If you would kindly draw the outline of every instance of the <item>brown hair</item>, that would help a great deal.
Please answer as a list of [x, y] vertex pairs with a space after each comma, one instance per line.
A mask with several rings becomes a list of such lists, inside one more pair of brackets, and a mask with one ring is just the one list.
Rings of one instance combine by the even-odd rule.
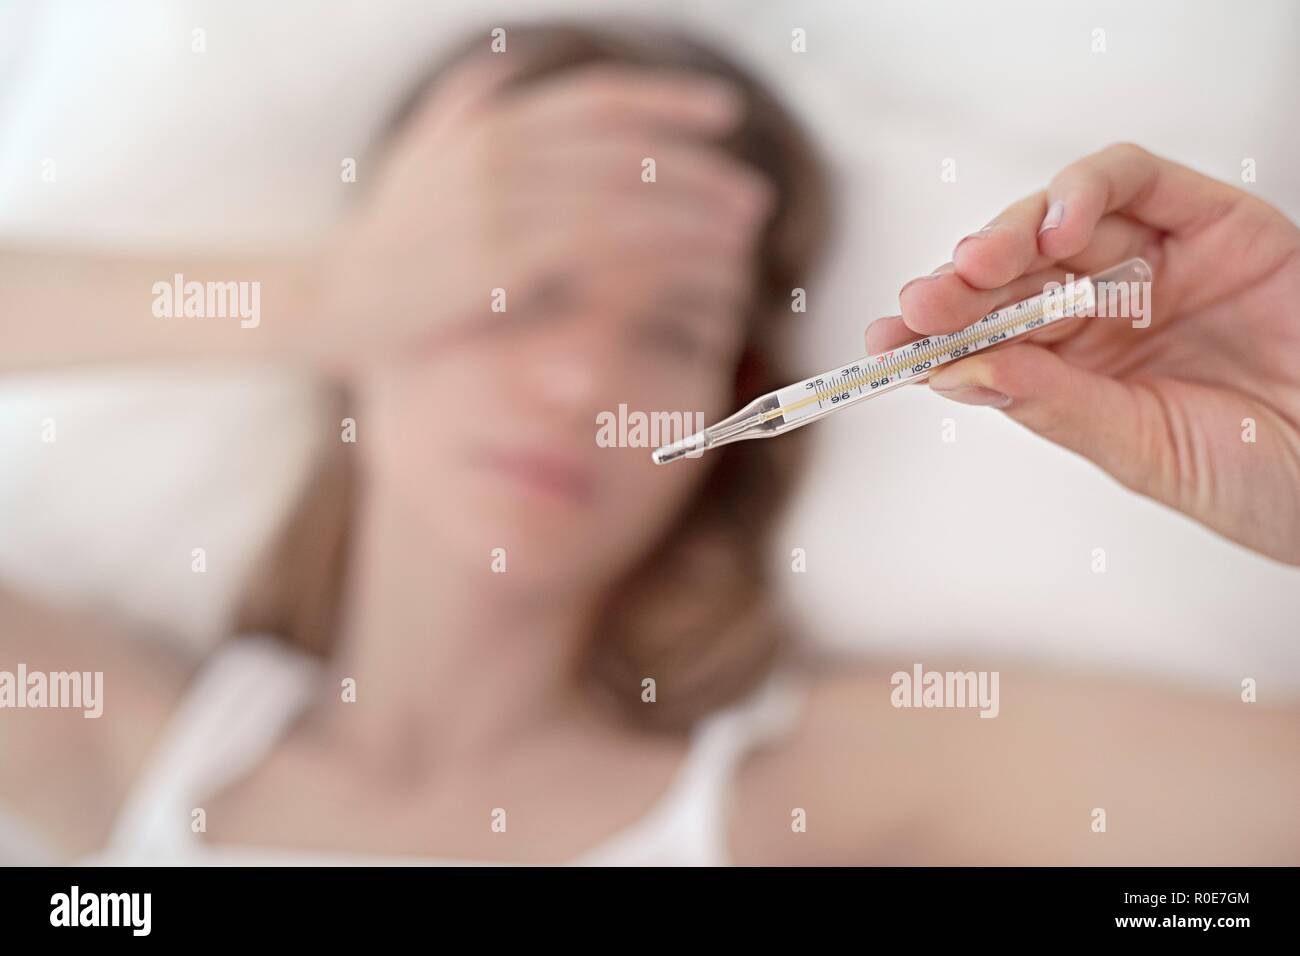
[[[620, 713], [643, 726], [677, 731], [748, 690], [770, 667], [787, 633], [765, 588], [767, 541], [778, 512], [793, 486], [804, 431], [777, 440], [740, 442], [710, 454], [713, 465], [698, 494], [634, 571], [613, 591], [584, 658], [588, 684]], [[748, 339], [736, 371], [737, 403], [787, 383], [795, 376], [780, 364], [778, 316], [788, 311], [793, 288], [804, 286], [828, 239], [828, 187], [822, 165], [803, 129], [773, 95], [747, 73], [701, 43], [661, 28], [627, 24], [588, 25], [550, 24], [506, 28], [511, 56], [522, 53], [524, 66], [509, 81], [515, 87], [577, 66], [618, 63], [690, 70], [725, 77], [739, 88], [747, 105], [746, 117], [721, 148], [765, 174], [777, 189], [777, 205], [761, 241]], [[323, 655], [334, 643], [347, 557], [357, 469], [340, 443], [321, 463], [263, 567], [252, 578], [236, 623], [239, 630], [276, 633], [298, 646]], [[398, 113], [394, 125], [400, 127], [424, 92], [452, 65], [484, 48], [477, 37], [445, 56]], [[658, 702], [651, 708], [640, 703], [641, 681], [648, 676], [656, 680]]]

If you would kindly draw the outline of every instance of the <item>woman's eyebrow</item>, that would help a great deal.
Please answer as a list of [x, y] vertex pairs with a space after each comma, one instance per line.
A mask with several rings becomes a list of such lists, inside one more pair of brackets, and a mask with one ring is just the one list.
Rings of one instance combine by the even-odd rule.
[[734, 305], [729, 298], [708, 287], [692, 283], [681, 283], [670, 287], [654, 299], [653, 306], [668, 311], [690, 313], [706, 310], [721, 310], [730, 308]]
[[518, 307], [520, 311], [535, 309], [557, 309], [566, 307], [574, 301], [576, 292], [574, 277], [570, 272], [553, 271], [541, 275], [530, 287], [526, 288]]
[[688, 330], [710, 348], [725, 349], [743, 322], [743, 316], [739, 304], [730, 297], [706, 286], [690, 283], [684, 283], [670, 287], [651, 299], [644, 313], [647, 318], [657, 322], [668, 322]]
[[683, 283], [671, 289], [668, 299], [671, 307], [680, 314], [691, 320], [692, 324], [720, 346], [726, 346], [741, 336], [748, 323], [746, 302], [727, 290], [699, 283]]

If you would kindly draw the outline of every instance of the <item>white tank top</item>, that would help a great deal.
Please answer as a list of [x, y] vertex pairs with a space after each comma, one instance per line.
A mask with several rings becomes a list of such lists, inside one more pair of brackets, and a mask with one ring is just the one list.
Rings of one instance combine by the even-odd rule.
[[[84, 865], [483, 865], [488, 861], [288, 850], [204, 842], [191, 829], [192, 813], [204, 795], [215, 793], [247, 772], [267, 753], [307, 703], [322, 669], [320, 662], [270, 636], [244, 636], [223, 644], [197, 673], [126, 801], [104, 850], [74, 862]], [[800, 710], [802, 688], [789, 672], [777, 671], [749, 697], [698, 722], [691, 732], [687, 753], [671, 784], [649, 812], [567, 863], [571, 865], [725, 865], [728, 861], [725, 812], [732, 773], [749, 749], [789, 728]]]

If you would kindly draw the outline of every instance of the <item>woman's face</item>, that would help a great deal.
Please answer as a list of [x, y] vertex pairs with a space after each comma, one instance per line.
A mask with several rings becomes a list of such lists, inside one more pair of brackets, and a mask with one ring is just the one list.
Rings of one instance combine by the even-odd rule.
[[[598, 588], [631, 567], [679, 512], [711, 463], [701, 457], [662, 468], [651, 463], [652, 448], [684, 437], [732, 410], [736, 362], [745, 338], [746, 299], [754, 286], [756, 240], [774, 199], [767, 181], [716, 145], [742, 114], [739, 97], [709, 98], [707, 82], [667, 70], [576, 67], [500, 93], [508, 71], [495, 56], [467, 60], [436, 88], [406, 129], [405, 161], [391, 171], [386, 197], [443, 245], [446, 254], [420, 271], [401, 297], [437, 308], [435, 297], [482, 303], [473, 317], [436, 317], [437, 346], [398, 358], [357, 386], [366, 404], [369, 493], [398, 495], [451, 557], [487, 567], [496, 549], [503, 549], [510, 583], [544, 583], [549, 589]], [[404, 177], [431, 177], [442, 199], [431, 209], [405, 210]], [[507, 291], [503, 311], [488, 310], [493, 285]], [[657, 157], [657, 175], [646, 177], [646, 156]]]
[[[447, 558], [487, 568], [497, 548], [504, 549], [508, 582], [558, 589], [595, 588], [612, 580], [642, 556], [686, 503], [710, 464], [705, 457], [657, 467], [649, 456], [654, 445], [678, 439], [734, 410], [734, 369], [744, 338], [743, 303], [654, 261], [621, 263], [591, 274], [578, 270], [553, 277], [544, 294], [468, 321], [435, 348], [376, 371], [361, 388], [366, 408], [369, 493], [399, 495], [422, 524], [422, 530], [448, 549]], [[648, 422], [661, 421], [656, 435]]]

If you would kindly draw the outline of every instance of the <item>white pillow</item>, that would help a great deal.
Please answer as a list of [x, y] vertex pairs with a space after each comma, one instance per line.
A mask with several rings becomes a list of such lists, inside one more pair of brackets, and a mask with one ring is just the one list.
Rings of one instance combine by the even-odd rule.
[[252, 561], [303, 484], [309, 463], [327, 438], [339, 438], [316, 391], [301, 379], [264, 372], [239, 374], [123, 370], [2, 381], [0, 385], [0, 528], [0, 578], [56, 601], [103, 606], [196, 644], [221, 636], [233, 601]]

